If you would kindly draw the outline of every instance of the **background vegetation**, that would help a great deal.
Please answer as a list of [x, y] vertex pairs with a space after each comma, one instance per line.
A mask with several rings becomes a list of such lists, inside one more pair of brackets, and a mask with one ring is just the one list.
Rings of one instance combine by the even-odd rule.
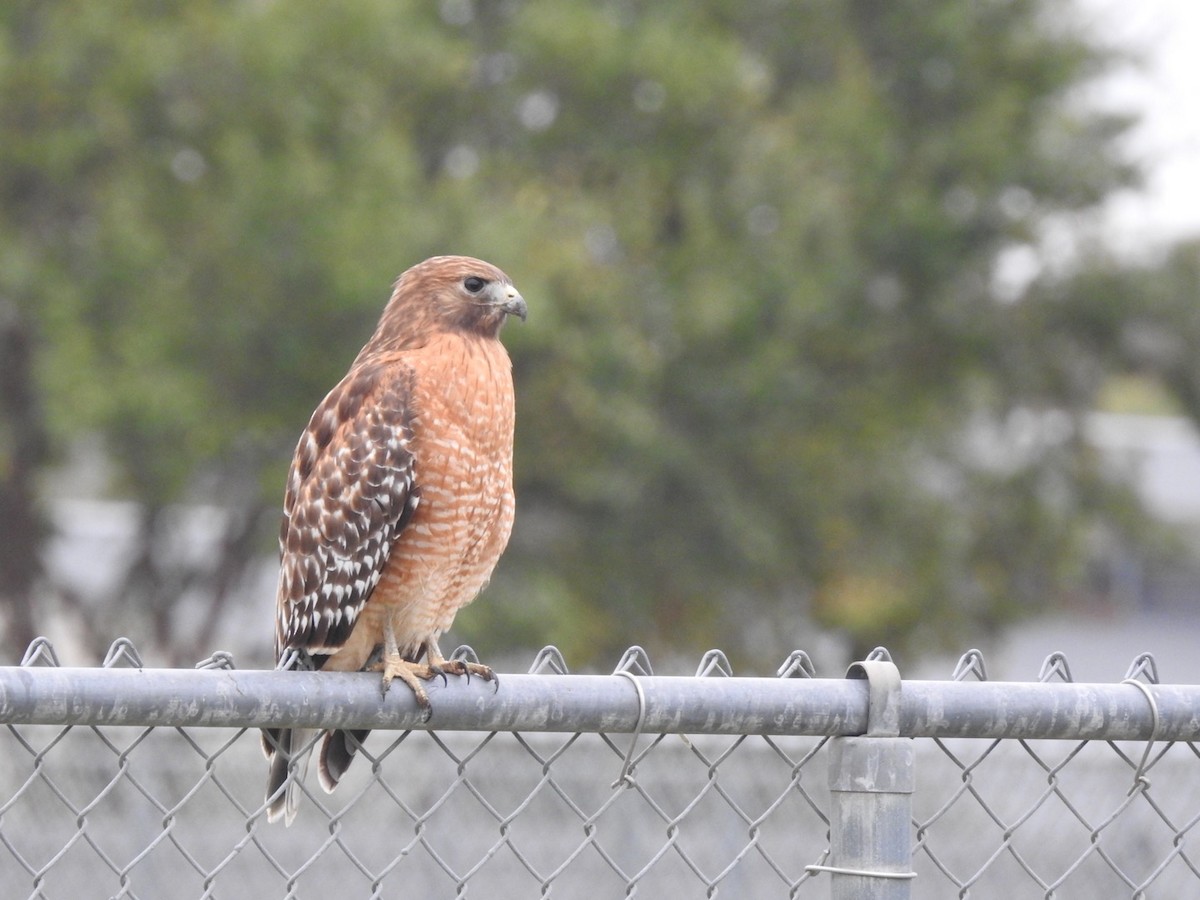
[[[1192, 416], [1200, 416], [1198, 250], [1180, 247], [1165, 264], [1134, 270], [1085, 250], [1029, 282], [1008, 278], [1012, 260], [1044, 256], [1046, 228], [1064, 229], [1137, 176], [1117, 152], [1126, 123], [1081, 104], [1080, 88], [1112, 62], [1052, 0], [708, 0], [361, 1], [346, 6], [311, 0], [12, 0], [0, 8], [0, 589], [10, 653], [18, 653], [53, 609], [68, 609], [97, 647], [123, 632], [172, 659], [196, 659], [253, 562], [271, 554], [284, 472], [301, 425], [368, 335], [397, 273], [434, 252], [477, 254], [507, 269], [530, 303], [530, 322], [505, 330], [518, 380], [518, 527], [488, 597], [458, 620], [480, 653], [553, 641], [582, 663], [634, 642], [683, 651], [719, 645], [744, 658], [802, 646], [816, 627], [837, 629], [856, 645], [928, 648], [1085, 594], [1095, 548], [1147, 539], [1126, 492], [1101, 477], [1078, 420], [1131, 375]], [[112, 468], [107, 494], [136, 501], [139, 541], [106, 605], [73, 604], [39, 563], [68, 452], [99, 443]], [[179, 503], [218, 508], [222, 539], [211, 554], [180, 553]], [[273, 598], [260, 596], [262, 633], [266, 652]], [[186, 595], [205, 609], [200, 626], [175, 600]]]

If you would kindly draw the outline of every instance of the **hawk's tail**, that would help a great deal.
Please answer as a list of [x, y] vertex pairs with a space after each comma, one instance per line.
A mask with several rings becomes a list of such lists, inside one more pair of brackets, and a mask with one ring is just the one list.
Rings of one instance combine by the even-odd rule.
[[270, 729], [263, 731], [262, 738], [263, 749], [269, 761], [269, 769], [266, 796], [268, 822], [275, 822], [282, 816], [289, 827], [296, 816], [301, 792], [301, 785], [305, 777], [316, 731], [311, 729]]
[[355, 754], [369, 734], [369, 730], [356, 730], [352, 731], [330, 731], [325, 733], [318, 759], [318, 778], [325, 791], [331, 792], [335, 789], [354, 758]]

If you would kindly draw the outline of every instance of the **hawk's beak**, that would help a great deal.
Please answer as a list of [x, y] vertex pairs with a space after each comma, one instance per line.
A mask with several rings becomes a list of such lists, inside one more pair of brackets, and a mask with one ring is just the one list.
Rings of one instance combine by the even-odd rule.
[[520, 318], [524, 322], [527, 316], [527, 304], [519, 293], [514, 287], [508, 286], [504, 286], [504, 295], [498, 304], [499, 308], [507, 315], [514, 315]]

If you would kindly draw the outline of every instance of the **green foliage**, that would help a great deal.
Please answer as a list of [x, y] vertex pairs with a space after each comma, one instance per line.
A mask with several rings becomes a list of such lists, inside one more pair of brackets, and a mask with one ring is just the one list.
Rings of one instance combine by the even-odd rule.
[[[1081, 386], [1054, 368], [1069, 331], [1034, 327], [1048, 302], [999, 303], [988, 285], [998, 251], [1032, 236], [1046, 216], [1086, 208], [1129, 180], [1113, 142], [1124, 124], [1071, 104], [1072, 91], [1107, 61], [1035, 0], [744, 3], [366, 0], [346, 6], [316, 2], [93, 3], [44, 0], [10, 3], [0, 14], [0, 297], [15, 298], [41, 330], [39, 376], [58, 441], [101, 432], [132, 496], [154, 507], [228, 484], [227, 504], [279, 494], [292, 440], [368, 334], [396, 273], [433, 252], [479, 254], [508, 270], [531, 304], [529, 324], [507, 329], [519, 393], [517, 534], [485, 605], [462, 616], [459, 629], [481, 647], [550, 641], [603, 655], [634, 641], [684, 650], [718, 644], [746, 655], [799, 645], [813, 619], [871, 643], [945, 639], [1051, 602], [1076, 575], [1081, 533], [1116, 509], [1077, 440], [985, 466], [968, 437], [1025, 409], [1085, 410], [1116, 360], [1089, 350], [1098, 367]], [[1113, 328], [1131, 308], [1113, 296]]]

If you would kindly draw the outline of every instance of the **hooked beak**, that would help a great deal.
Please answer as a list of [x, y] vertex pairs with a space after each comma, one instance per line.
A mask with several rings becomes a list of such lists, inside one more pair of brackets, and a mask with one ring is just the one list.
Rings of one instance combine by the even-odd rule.
[[524, 322], [527, 316], [527, 304], [518, 291], [512, 285], [498, 285], [502, 293], [496, 304], [506, 315], [514, 315], [518, 317]]

